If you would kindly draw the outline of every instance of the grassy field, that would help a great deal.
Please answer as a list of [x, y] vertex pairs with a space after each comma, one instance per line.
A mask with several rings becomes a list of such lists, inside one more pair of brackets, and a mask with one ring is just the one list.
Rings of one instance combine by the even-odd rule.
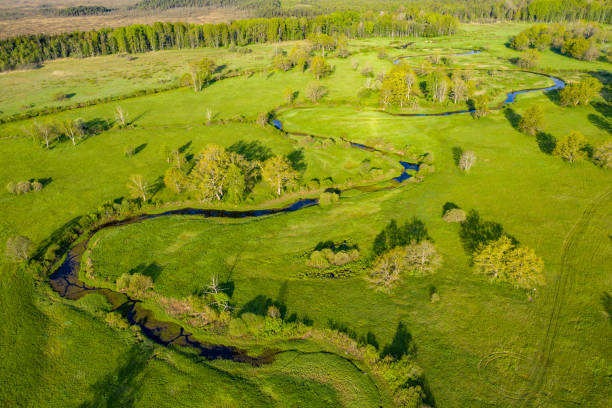
[[[355, 95], [366, 79], [350, 67], [353, 58], [377, 72], [391, 68], [393, 59], [377, 59], [377, 49], [386, 45], [389, 56], [443, 54], [486, 46], [481, 54], [456, 57], [451, 68], [509, 70], [515, 53], [504, 45], [509, 36], [527, 27], [522, 24], [465, 25], [456, 37], [429, 40], [419, 39], [407, 50], [393, 49], [391, 40], [351, 41], [352, 58], [330, 60], [336, 72], [321, 81], [329, 93], [318, 105], [307, 102], [303, 93], [313, 76], [308, 72], [270, 72], [219, 81], [198, 94], [186, 88], [58, 113], [37, 120], [112, 120], [117, 105], [127, 110], [133, 122], [131, 129], [109, 129], [74, 146], [64, 141], [47, 151], [21, 135], [32, 119], [0, 125], [0, 184], [32, 178], [50, 180], [41, 192], [17, 196], [0, 191], [0, 244], [15, 235], [26, 235], [37, 245], [73, 218], [93, 211], [104, 202], [126, 196], [129, 176], [138, 172], [154, 183], [168, 166], [160, 153], [164, 145], [195, 154], [209, 142], [229, 147], [239, 142], [256, 143], [279, 155], [303, 149], [302, 183], [332, 176], [334, 186], [367, 179], [358, 169], [366, 159], [388, 179], [400, 173], [396, 159], [336, 144], [324, 148], [252, 123], [259, 113], [280, 107], [285, 87], [299, 92], [300, 109], [283, 109], [279, 114], [285, 129], [400, 150], [410, 146], [433, 154], [435, 170], [420, 183], [408, 183], [395, 189], [345, 197], [330, 208], [315, 207], [269, 217], [236, 220], [182, 216], [163, 217], [99, 232], [89, 245], [95, 273], [89, 283], [110, 288], [123, 272], [153, 270], [155, 291], [164, 297], [181, 298], [203, 290], [214, 274], [232, 284], [231, 305], [237, 310], [248, 310], [261, 299], [272, 299], [321, 330], [336, 321], [361, 335], [371, 333], [382, 348], [392, 342], [400, 321], [405, 323], [417, 347], [416, 356], [438, 407], [539, 406], [608, 406], [610, 398], [612, 363], [609, 347], [612, 325], [601, 298], [612, 290], [609, 266], [612, 262], [612, 173], [587, 161], [569, 164], [545, 152], [537, 139], [518, 132], [510, 119], [535, 104], [544, 108], [547, 133], [557, 138], [579, 129], [593, 145], [608, 139], [606, 102], [598, 96], [595, 104], [574, 108], [560, 107], [551, 96], [536, 92], [519, 96], [515, 104], [477, 120], [466, 114], [446, 117], [397, 117], [378, 111], [376, 98], [358, 100]], [[61, 298], [44, 282], [2, 258], [0, 283], [1, 337], [0, 405], [7, 406], [195, 406], [392, 406], [384, 387], [347, 361], [336, 347], [311, 339], [282, 339], [271, 344], [282, 352], [273, 364], [256, 367], [228, 361], [205, 361], [184, 350], [160, 347], [127, 331], [110, 328], [103, 319], [110, 306], [94, 294], [73, 302]], [[175, 82], [190, 60], [207, 55], [236, 69], [261, 68], [270, 63], [274, 45], [261, 45], [246, 57], [223, 50], [183, 50], [144, 54], [132, 61], [116, 56], [48, 62], [41, 70], [0, 74], [1, 89], [11, 89], [0, 100], [2, 116], [19, 112], [22, 105], [51, 106], [54, 92], [74, 92], [69, 104]], [[402, 223], [415, 217], [423, 220], [444, 261], [434, 276], [404, 279], [390, 294], [375, 292], [365, 279], [365, 270], [356, 270], [346, 279], [308, 278], [307, 256], [320, 241], [349, 242], [357, 246], [363, 258], [368, 258], [375, 235], [393, 218]], [[544, 259], [546, 284], [531, 295], [507, 285], [496, 285], [473, 273], [459, 235], [459, 226], [442, 221], [442, 207], [448, 202], [479, 211], [483, 219], [501, 223], [505, 230]], [[578, 61], [546, 51], [538, 69], [568, 80], [610, 68], [606, 63]], [[503, 100], [504, 91], [549, 85], [547, 78], [501, 71], [498, 75], [479, 74], [482, 89]], [[276, 201], [262, 183], [241, 206], [222, 203], [221, 208], [279, 207], [309, 193], [302, 190]], [[271, 341], [235, 339], [209, 330], [189, 328], [202, 339], [224, 344], [237, 344], [257, 355]], [[457, 169], [452, 152], [455, 147], [476, 152], [477, 162], [467, 175]], [[213, 110], [216, 121], [244, 115], [247, 122], [205, 125], [207, 108]], [[172, 320], [151, 297], [144, 302], [161, 318]], [[182, 199], [161, 188], [153, 199], [176, 202]], [[418, 112], [453, 110], [457, 107], [424, 104]], [[123, 154], [127, 144], [143, 148], [130, 159]], [[438, 304], [429, 301], [432, 286], [440, 296]]]

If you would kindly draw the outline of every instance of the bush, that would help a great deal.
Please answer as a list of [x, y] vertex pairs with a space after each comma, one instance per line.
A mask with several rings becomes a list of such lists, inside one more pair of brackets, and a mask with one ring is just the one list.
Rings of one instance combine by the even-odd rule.
[[465, 221], [466, 217], [466, 212], [458, 208], [454, 208], [445, 212], [443, 216], [444, 221], [448, 223], [455, 222], [461, 222]]
[[15, 261], [21, 261], [29, 259], [30, 254], [31, 250], [31, 240], [24, 236], [17, 236], [8, 239], [6, 245], [6, 255], [8, 259]]
[[18, 195], [28, 193], [31, 189], [31, 185], [29, 181], [21, 181], [17, 183], [16, 188], [16, 192]]
[[115, 312], [110, 312], [106, 314], [105, 320], [107, 324], [111, 327], [113, 327], [121, 329], [125, 329], [129, 328], [129, 324], [128, 323], [119, 313]]
[[321, 269], [325, 269], [329, 267], [329, 263], [325, 254], [321, 251], [316, 251], [312, 252], [308, 261], [307, 260], [307, 265], [314, 268]]
[[269, 112], [260, 112], [257, 117], [256, 122], [259, 126], [264, 127], [266, 126], [271, 116]]
[[16, 194], [17, 192], [17, 187], [15, 183], [13, 182], [9, 182], [6, 186], [7, 191], [12, 194]]
[[612, 140], [608, 140], [598, 145], [593, 153], [593, 160], [595, 164], [601, 167], [608, 168], [612, 168]]
[[68, 99], [68, 94], [62, 92], [58, 92], [53, 95], [53, 100], [56, 101], [62, 101]]
[[42, 183], [38, 181], [35, 181], [31, 183], [32, 190], [35, 192], [39, 192], [43, 189], [43, 185]]
[[334, 192], [322, 192], [319, 198], [319, 206], [323, 207], [324, 208], [331, 206], [337, 202], [338, 202], [340, 197], [338, 193]]
[[132, 296], [142, 297], [146, 296], [148, 291], [153, 288], [153, 282], [151, 277], [137, 273], [131, 275], [127, 273], [125, 273], [120, 276], [116, 282], [116, 287], [119, 292], [127, 293]]
[[133, 145], [126, 145], [124, 149], [124, 155], [127, 157], [131, 157], [134, 155], [135, 151], [135, 149]]

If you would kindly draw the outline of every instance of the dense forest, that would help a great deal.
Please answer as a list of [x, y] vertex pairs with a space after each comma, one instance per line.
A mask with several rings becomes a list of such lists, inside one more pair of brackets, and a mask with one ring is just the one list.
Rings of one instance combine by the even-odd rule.
[[191, 7], [214, 6], [218, 7], [231, 6], [252, 10], [260, 17], [297, 17], [328, 14], [334, 11], [343, 11], [350, 10], [363, 12], [370, 11], [384, 11], [398, 13], [405, 13], [412, 16], [424, 12], [435, 12], [456, 17], [465, 22], [472, 21], [483, 21], [504, 20], [549, 22], [572, 21], [582, 19], [604, 23], [612, 23], [612, 3], [607, 0], [486, 0], [479, 1], [467, 0], [329, 0], [309, 0], [296, 2], [276, 0], [142, 0], [132, 7], [145, 10]]
[[459, 23], [456, 18], [433, 13], [418, 16], [398, 18], [388, 14], [376, 16], [367, 16], [354, 12], [337, 12], [329, 15], [306, 18], [279, 18], [238, 20], [230, 23], [195, 25], [180, 23], [156, 23], [152, 25], [134, 25], [112, 29], [101, 29], [95, 31], [48, 35], [21, 36], [0, 41], [0, 71], [40, 64], [42, 61], [66, 57], [83, 57], [121, 53], [140, 53], [149, 51], [178, 48], [221, 47], [232, 45], [244, 46], [249, 44], [304, 39], [311, 33], [335, 34], [340, 32], [350, 38], [451, 35], [455, 33]]
[[63, 17], [87, 16], [98, 15], [102, 15], [108, 13], [114, 10], [103, 6], [80, 6], [75, 6], [63, 8], [43, 8], [42, 13], [47, 15]]

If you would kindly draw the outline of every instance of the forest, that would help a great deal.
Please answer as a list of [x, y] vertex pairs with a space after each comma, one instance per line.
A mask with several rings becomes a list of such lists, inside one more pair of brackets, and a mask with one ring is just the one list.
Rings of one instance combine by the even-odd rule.
[[210, 47], [225, 47], [233, 44], [243, 46], [251, 44], [305, 39], [312, 33], [336, 34], [341, 33], [351, 38], [394, 37], [413, 37], [443, 35], [452, 35], [456, 30], [459, 22], [456, 18], [435, 13], [426, 14], [417, 18], [394, 19], [390, 14], [374, 17], [347, 11], [333, 13], [329, 15], [306, 18], [281, 18], [238, 20], [231, 23], [196, 25], [181, 23], [156, 23], [152, 25], [134, 25], [112, 29], [102, 29], [95, 31], [48, 35], [21, 36], [0, 41], [0, 71], [18, 68], [34, 67], [46, 60], [69, 57], [84, 57], [122, 53], [139, 53], [157, 50]]

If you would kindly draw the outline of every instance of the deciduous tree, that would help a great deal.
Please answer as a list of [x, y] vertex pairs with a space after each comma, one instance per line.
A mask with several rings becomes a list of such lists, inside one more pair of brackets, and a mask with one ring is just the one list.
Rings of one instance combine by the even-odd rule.
[[573, 131], [566, 136], [558, 141], [554, 150], [553, 154], [571, 163], [586, 157], [586, 153], [583, 149], [587, 144], [587, 140], [581, 132]]
[[127, 186], [129, 190], [131, 197], [135, 199], [141, 199], [144, 203], [147, 198], [146, 198], [148, 191], [148, 183], [144, 179], [142, 175], [132, 175], [129, 182]]
[[262, 166], [261, 170], [263, 179], [268, 183], [279, 197], [284, 189], [289, 186], [296, 183], [298, 178], [298, 174], [291, 166], [288, 160], [283, 156], [277, 155], [265, 161]]
[[519, 130], [524, 133], [534, 136], [537, 132], [541, 132], [545, 128], [543, 109], [538, 105], [534, 105], [526, 110], [520, 119], [518, 125]]

